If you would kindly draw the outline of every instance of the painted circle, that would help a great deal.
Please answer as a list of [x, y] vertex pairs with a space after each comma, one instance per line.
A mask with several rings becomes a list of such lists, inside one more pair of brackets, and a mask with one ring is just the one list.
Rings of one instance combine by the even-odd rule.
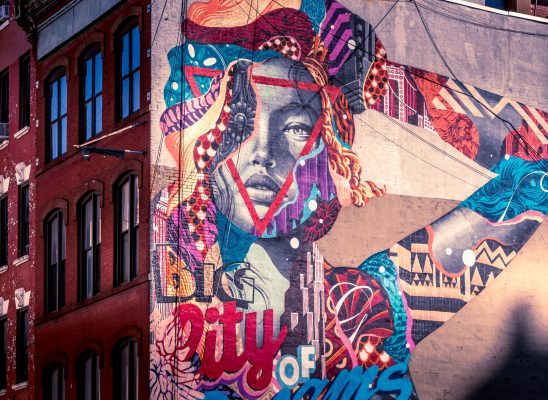
[[178, 90], [179, 86], [177, 82], [172, 82], [172, 89], [174, 90]]
[[462, 255], [462, 260], [465, 265], [469, 267], [473, 266], [475, 264], [476, 260], [476, 256], [473, 250], [469, 249], [468, 249], [464, 251]]
[[385, 267], [384, 266], [380, 266], [379, 268], [379, 272], [382, 273], [386, 272], [385, 271]]
[[447, 256], [448, 255], [451, 255], [453, 251], [452, 250], [451, 248], [446, 248], [445, 252]]
[[311, 200], [310, 202], [309, 200], [308, 206], [311, 211], [315, 211], [317, 209], [318, 205], [316, 201], [315, 200]]
[[290, 241], [290, 245], [293, 249], [297, 249], [299, 247], [300, 243], [298, 239], [298, 238], [293, 237]]

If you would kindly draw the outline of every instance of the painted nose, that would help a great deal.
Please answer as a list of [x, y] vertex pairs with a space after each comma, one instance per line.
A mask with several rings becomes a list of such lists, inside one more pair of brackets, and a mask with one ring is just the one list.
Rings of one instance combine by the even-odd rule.
[[277, 164], [275, 152], [277, 151], [271, 129], [269, 129], [270, 122], [268, 116], [264, 115], [261, 115], [257, 135], [254, 141], [253, 154], [250, 160], [252, 165], [257, 166], [261, 166], [265, 168], [275, 168]]

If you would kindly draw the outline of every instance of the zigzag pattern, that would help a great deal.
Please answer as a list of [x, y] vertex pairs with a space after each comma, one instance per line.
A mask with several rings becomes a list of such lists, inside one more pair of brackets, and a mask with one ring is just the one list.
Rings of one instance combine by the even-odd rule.
[[321, 33], [321, 40], [328, 49], [329, 59], [329, 73], [335, 73], [341, 67], [354, 49], [350, 45], [354, 39], [350, 21], [352, 15], [345, 7], [334, 1], [330, 1], [326, 3], [327, 8], [326, 17], [322, 24], [320, 31]]
[[501, 269], [505, 269], [506, 267], [516, 254], [515, 250], [510, 252], [511, 253], [506, 254], [502, 246], [500, 246], [492, 250], [485, 240], [475, 251], [476, 255], [476, 261], [480, 263]]
[[[444, 88], [441, 89], [439, 94], [456, 113], [467, 115], [469, 113], [476, 117], [488, 117], [493, 119], [507, 106], [512, 107], [523, 119], [531, 128], [542, 144], [548, 144], [548, 123], [535, 108], [527, 106], [523, 106], [517, 102], [507, 97], [501, 97], [499, 101], [494, 105], [490, 105], [478, 91], [475, 87], [468, 85], [464, 85], [480, 104], [478, 106], [484, 110], [483, 114], [469, 97], [462, 93], [462, 89], [457, 82], [449, 79], [446, 85], [453, 90], [449, 91]], [[438, 109], [445, 110], [446, 107], [436, 96], [431, 103]], [[454, 96], [456, 96], [460, 102], [457, 101]]]

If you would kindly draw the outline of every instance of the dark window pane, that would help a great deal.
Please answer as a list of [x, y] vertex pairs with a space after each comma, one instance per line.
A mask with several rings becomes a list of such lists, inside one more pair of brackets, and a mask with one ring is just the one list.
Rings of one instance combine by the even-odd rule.
[[21, 309], [17, 311], [17, 325], [16, 348], [16, 383], [24, 382], [28, 380], [28, 351], [27, 353], [28, 345], [28, 309]]
[[129, 33], [127, 33], [123, 35], [122, 40], [122, 45], [121, 66], [121, 71], [123, 77], [129, 73], [129, 55], [130, 57], [129, 50], [130, 52], [129, 45]]
[[67, 88], [66, 77], [64, 74], [60, 79], [60, 114], [61, 116], [66, 114], [67, 112]]
[[139, 71], [136, 71], [132, 77], [133, 81], [132, 100], [132, 112], [138, 110], [140, 107], [140, 75]]
[[122, 111], [122, 117], [126, 117], [129, 113], [129, 78], [127, 78], [122, 81], [122, 95], [121, 99]]
[[58, 157], [59, 155], [58, 131], [58, 124], [54, 122], [51, 126], [50, 130], [51, 134], [51, 158], [54, 159]]
[[102, 92], [102, 57], [100, 52], [96, 54], [95, 59], [95, 89], [94, 94], [98, 94]]
[[46, 313], [56, 311], [64, 305], [64, 262], [65, 256], [64, 251], [65, 231], [65, 227], [62, 213], [58, 211], [53, 214], [47, 221], [46, 241], [47, 255], [46, 276], [47, 274], [45, 296], [46, 294]]
[[92, 101], [90, 101], [86, 103], [85, 107], [86, 127], [86, 139], [92, 138], [93, 134], [92, 128], [93, 116], [92, 106], [93, 107]]
[[95, 112], [95, 133], [100, 133], [102, 130], [102, 95], [100, 95], [96, 97]]
[[19, 237], [18, 257], [24, 256], [29, 254], [29, 210], [30, 205], [29, 200], [29, 184], [24, 184], [19, 187], [19, 219], [18, 223]]
[[50, 102], [51, 106], [50, 111], [51, 115], [50, 116], [50, 121], [55, 121], [58, 117], [59, 100], [58, 85], [56, 80], [50, 87], [51, 93]]
[[20, 129], [26, 126], [30, 126], [30, 89], [31, 85], [30, 80], [30, 56], [27, 52], [23, 57], [20, 58], [19, 71], [19, 86], [20, 90], [19, 95], [19, 107]]
[[66, 116], [62, 118], [61, 123], [61, 139], [60, 154], [65, 154], [67, 151], [67, 118]]
[[0, 122], [7, 123], [9, 122], [9, 76], [7, 68], [6, 70], [0, 73]]
[[88, 100], [92, 97], [93, 91], [92, 85], [93, 83], [93, 58], [90, 58], [86, 60], [85, 65], [85, 95], [84, 100]]
[[138, 25], [132, 29], [131, 34], [132, 50], [131, 48], [132, 56], [131, 58], [132, 62], [132, 70], [139, 68], [140, 64], [140, 38]]
[[7, 325], [7, 318], [3, 317], [0, 321], [0, 390], [4, 390], [7, 389], [7, 352], [8, 348]]

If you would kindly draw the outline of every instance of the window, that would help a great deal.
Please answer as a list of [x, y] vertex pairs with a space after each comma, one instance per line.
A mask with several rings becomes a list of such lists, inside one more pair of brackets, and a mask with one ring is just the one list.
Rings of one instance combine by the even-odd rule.
[[9, 76], [8, 69], [6, 69], [0, 73], [0, 123], [9, 123]]
[[19, 85], [20, 91], [19, 96], [20, 118], [20, 129], [27, 126], [30, 126], [30, 95], [31, 91], [30, 60], [30, 53], [27, 53], [20, 58], [19, 69]]
[[82, 300], [93, 296], [99, 292], [100, 274], [100, 254], [101, 232], [101, 221], [100, 198], [99, 194], [93, 193], [84, 199], [80, 206], [80, 274], [79, 297]]
[[64, 291], [65, 257], [65, 228], [62, 211], [55, 211], [46, 222], [46, 276], [45, 301], [46, 313], [50, 313], [61, 309], [64, 305]]
[[43, 396], [44, 400], [64, 400], [64, 370], [63, 366], [59, 363], [52, 363], [44, 370], [43, 375], [43, 386], [44, 394]]
[[0, 321], [0, 347], [1, 345], [0, 352], [0, 390], [4, 390], [7, 389], [7, 351], [8, 347], [7, 328], [7, 318], [5, 315]]
[[79, 357], [77, 369], [77, 380], [78, 400], [99, 400], [100, 397], [99, 370], [98, 356], [96, 352], [89, 351]]
[[118, 284], [129, 281], [137, 276], [138, 268], [138, 260], [139, 206], [138, 179], [136, 174], [129, 174], [118, 184], [116, 196], [117, 206], [117, 219], [116, 224], [117, 240], [116, 244], [117, 254], [117, 264], [115, 281]]
[[46, 157], [48, 161], [55, 159], [66, 153], [67, 149], [67, 83], [66, 76], [63, 69], [60, 69], [52, 75], [48, 81], [47, 88], [48, 128], [49, 136], [48, 134], [47, 152]]
[[8, 265], [8, 196], [6, 195], [0, 198], [0, 267]]
[[118, 71], [118, 89], [118, 98], [117, 111], [118, 119], [122, 119], [136, 111], [140, 108], [140, 34], [137, 20], [133, 19], [122, 28], [117, 35], [117, 51], [118, 61], [117, 65]]
[[30, 227], [29, 209], [30, 205], [29, 200], [29, 183], [19, 185], [19, 240], [18, 257], [29, 255], [29, 225]]
[[85, 141], [102, 131], [102, 57], [99, 46], [94, 46], [84, 54], [81, 69], [83, 71], [82, 76], [81, 88], [82, 104], [82, 111], [81, 142]]
[[114, 398], [118, 400], [136, 400], [138, 397], [138, 361], [137, 342], [133, 339], [126, 339], [115, 347], [113, 357], [114, 377]]
[[28, 308], [24, 308], [17, 311], [17, 325], [16, 348], [16, 383], [19, 383], [28, 381], [28, 330], [29, 326], [28, 315]]

